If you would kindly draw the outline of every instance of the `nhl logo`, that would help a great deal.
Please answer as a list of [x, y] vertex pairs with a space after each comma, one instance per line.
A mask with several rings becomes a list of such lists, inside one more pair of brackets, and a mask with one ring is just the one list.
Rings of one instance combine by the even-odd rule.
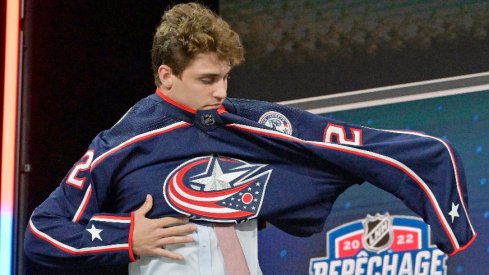
[[272, 111], [268, 111], [270, 112], [267, 112], [261, 116], [258, 122], [259, 123], [271, 128], [276, 131], [281, 132], [285, 134], [290, 135], [292, 134], [292, 126], [289, 120], [282, 114], [278, 112]]
[[368, 215], [363, 223], [364, 230], [363, 237], [363, 242], [365, 249], [375, 252], [380, 252], [390, 247], [392, 243], [393, 239], [392, 218], [387, 214], [383, 215], [377, 214], [373, 216]]
[[214, 116], [211, 114], [204, 114], [201, 118], [203, 124], [209, 126], [209, 125], [213, 125], [215, 122]]

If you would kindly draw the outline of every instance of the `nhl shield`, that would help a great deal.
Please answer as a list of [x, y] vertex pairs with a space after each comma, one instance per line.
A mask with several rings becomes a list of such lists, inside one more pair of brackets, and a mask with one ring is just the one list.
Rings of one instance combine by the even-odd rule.
[[374, 216], [368, 215], [363, 223], [364, 229], [363, 239], [364, 247], [368, 250], [375, 252], [379, 252], [384, 250], [390, 247], [392, 243], [393, 236], [392, 227], [392, 219], [388, 214], [384, 215], [377, 214]]

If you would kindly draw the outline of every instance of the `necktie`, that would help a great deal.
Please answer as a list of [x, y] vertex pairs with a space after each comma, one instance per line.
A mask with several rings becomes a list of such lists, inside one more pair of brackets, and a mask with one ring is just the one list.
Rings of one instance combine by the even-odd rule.
[[228, 275], [250, 275], [250, 271], [247, 264], [244, 254], [235, 229], [235, 225], [229, 224], [214, 224], [214, 228], [215, 232], [223, 257], [225, 265]]

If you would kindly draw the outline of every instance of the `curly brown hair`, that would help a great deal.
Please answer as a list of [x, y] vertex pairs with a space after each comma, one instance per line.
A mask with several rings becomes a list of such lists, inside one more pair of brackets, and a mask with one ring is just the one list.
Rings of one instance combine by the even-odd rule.
[[158, 69], [160, 65], [164, 64], [170, 67], [175, 75], [180, 76], [183, 71], [197, 54], [202, 53], [216, 53], [219, 59], [224, 60], [228, 60], [232, 66], [236, 66], [244, 61], [244, 50], [238, 34], [230, 28], [227, 22], [205, 7], [196, 3], [189, 3], [176, 5], [164, 13], [160, 24], [157, 29], [153, 39], [153, 43], [151, 52], [152, 58], [152, 66], [155, 83], [157, 86], [161, 85], [158, 75]]

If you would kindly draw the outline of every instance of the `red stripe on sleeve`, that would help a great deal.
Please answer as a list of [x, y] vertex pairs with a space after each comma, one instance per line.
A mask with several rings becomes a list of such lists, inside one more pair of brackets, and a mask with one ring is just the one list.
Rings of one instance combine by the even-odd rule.
[[132, 262], [136, 261], [136, 257], [134, 254], [132, 247], [133, 238], [134, 228], [134, 212], [131, 212], [131, 215], [130, 220], [131, 220], [129, 232], [128, 241], [128, 252], [131, 263]]

